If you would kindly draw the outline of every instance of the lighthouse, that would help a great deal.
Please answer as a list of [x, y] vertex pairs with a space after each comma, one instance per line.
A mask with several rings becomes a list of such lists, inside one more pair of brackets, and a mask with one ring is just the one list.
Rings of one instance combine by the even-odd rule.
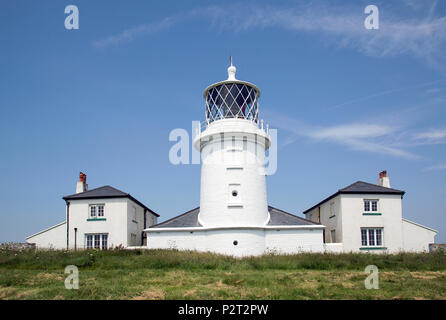
[[233, 226], [264, 226], [269, 222], [270, 216], [268, 211], [265, 166], [265, 153], [270, 145], [270, 138], [267, 131], [259, 117], [258, 101], [261, 93], [259, 88], [254, 84], [236, 79], [236, 68], [231, 62], [228, 71], [228, 79], [215, 83], [206, 88], [203, 95], [205, 100], [205, 126], [203, 131], [195, 135], [194, 146], [202, 155], [202, 160], [199, 223], [204, 227]]
[[306, 251], [320, 252], [324, 251], [323, 240], [324, 226], [268, 205], [267, 197], [265, 160], [267, 151], [271, 146], [272, 140], [268, 128], [259, 117], [259, 107], [260, 89], [254, 84], [236, 79], [236, 69], [231, 60], [227, 79], [213, 84], [204, 90], [205, 121], [197, 129], [194, 136], [193, 145], [201, 154], [202, 163], [201, 172], [200, 206], [144, 230], [147, 235], [147, 248], [152, 249], [168, 249], [206, 251], [240, 257], [245, 256], [256, 256], [271, 252], [291, 254]]

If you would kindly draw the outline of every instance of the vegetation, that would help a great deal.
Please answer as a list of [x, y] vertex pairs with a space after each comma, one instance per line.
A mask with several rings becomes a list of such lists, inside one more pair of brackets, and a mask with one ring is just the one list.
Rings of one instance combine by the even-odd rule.
[[[269, 255], [239, 259], [210, 253], [185, 252], [172, 250], [114, 250], [104, 251], [14, 250], [2, 248], [0, 252], [0, 299], [446, 299], [446, 256], [443, 252], [419, 254], [403, 253], [394, 255], [380, 254], [330, 254], [304, 253], [297, 255]], [[366, 265], [376, 265], [379, 269], [379, 290], [365, 290], [364, 281], [368, 275], [364, 271]], [[64, 283], [67, 276], [64, 272], [67, 265], [76, 265], [79, 271], [79, 290], [66, 290]]]

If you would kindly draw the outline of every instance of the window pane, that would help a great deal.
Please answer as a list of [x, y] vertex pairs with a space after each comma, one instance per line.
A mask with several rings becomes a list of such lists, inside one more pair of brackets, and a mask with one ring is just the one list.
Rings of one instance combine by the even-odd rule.
[[365, 229], [361, 229], [361, 242], [362, 246], [367, 246], [367, 230]]
[[98, 248], [99, 250], [100, 246], [100, 235], [94, 235], [94, 248]]
[[87, 249], [93, 248], [92, 247], [92, 235], [88, 235], [86, 236], [87, 238]]
[[382, 244], [382, 229], [376, 229], [376, 244], [377, 246], [381, 246]]
[[102, 236], [102, 249], [107, 249], [107, 244], [108, 236], [109, 235], [105, 234], [103, 235]]
[[99, 206], [98, 207], [98, 216], [103, 217], [104, 215], [104, 207], [105, 206], [101, 205]]
[[370, 211], [370, 201], [368, 200], [364, 200], [364, 211]]
[[369, 231], [369, 246], [375, 246], [375, 233], [374, 231], [376, 230], [372, 229], [367, 230]]
[[377, 201], [375, 200], [376, 201], [372, 201], [372, 211], [377, 211]]
[[90, 214], [91, 218], [97, 217], [96, 216], [96, 207], [94, 206], [90, 206]]

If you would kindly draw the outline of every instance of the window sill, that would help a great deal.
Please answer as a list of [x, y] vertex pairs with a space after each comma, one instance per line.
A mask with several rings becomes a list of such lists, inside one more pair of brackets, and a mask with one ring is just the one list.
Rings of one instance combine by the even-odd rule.
[[331, 219], [337, 216], [335, 215], [333, 215], [328, 218]]
[[363, 250], [387, 250], [387, 247], [361, 247], [358, 249]]
[[380, 216], [383, 214], [381, 213], [369, 212], [365, 212], [361, 215], [372, 216]]
[[106, 221], [106, 218], [90, 218], [88, 219], [86, 220], [88, 221]]
[[138, 222], [136, 220], [132, 220], [132, 222], [137, 224]]

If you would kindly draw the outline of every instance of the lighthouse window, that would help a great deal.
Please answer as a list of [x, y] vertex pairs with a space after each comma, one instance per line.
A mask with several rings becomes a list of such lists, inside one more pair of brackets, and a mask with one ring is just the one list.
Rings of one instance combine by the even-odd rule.
[[233, 240], [233, 245], [237, 246], [238, 245], [238, 241], [236, 239], [234, 242]]
[[232, 196], [235, 197], [239, 194], [238, 193], [235, 189], [233, 192], [232, 190]]
[[239, 118], [253, 120], [257, 123], [258, 119], [257, 101], [258, 97], [257, 89], [247, 84], [234, 84], [225, 84], [214, 87], [209, 90], [206, 95], [206, 114], [208, 122], [212, 122], [216, 120], [227, 118]]

